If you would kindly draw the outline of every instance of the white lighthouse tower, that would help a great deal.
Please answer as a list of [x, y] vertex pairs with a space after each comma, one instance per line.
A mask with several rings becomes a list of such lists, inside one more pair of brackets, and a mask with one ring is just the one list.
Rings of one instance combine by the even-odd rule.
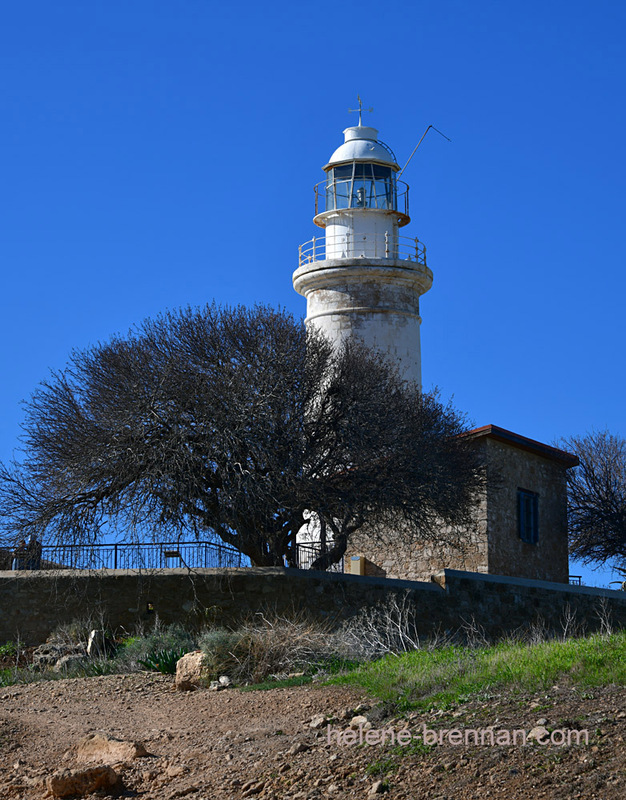
[[419, 299], [432, 285], [432, 271], [426, 266], [425, 247], [417, 239], [399, 235], [399, 229], [410, 223], [407, 185], [396, 178], [400, 168], [391, 149], [378, 139], [378, 130], [362, 124], [359, 112], [359, 124], [344, 131], [345, 141], [333, 154], [324, 169], [327, 178], [315, 187], [315, 222], [326, 233], [300, 246], [299, 265], [293, 276], [294, 289], [307, 299], [307, 325], [315, 326], [337, 343], [350, 336], [356, 336], [369, 347], [385, 354], [397, 361], [404, 377], [421, 385], [420, 322]]

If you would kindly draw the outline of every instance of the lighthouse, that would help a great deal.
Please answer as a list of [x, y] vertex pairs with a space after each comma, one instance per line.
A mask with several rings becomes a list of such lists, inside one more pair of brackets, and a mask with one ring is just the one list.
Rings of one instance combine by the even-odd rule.
[[313, 222], [325, 232], [299, 247], [299, 265], [293, 276], [294, 289], [307, 299], [306, 325], [316, 327], [338, 346], [348, 337], [356, 337], [367, 346], [386, 355], [397, 363], [403, 377], [421, 386], [420, 315], [419, 299], [432, 285], [432, 273], [426, 264], [426, 249], [419, 240], [398, 233], [409, 223], [409, 187], [397, 177], [400, 168], [391, 148], [378, 139], [378, 132], [375, 128], [363, 125], [359, 111], [359, 124], [344, 130], [344, 143], [337, 148], [323, 169], [327, 177], [315, 186], [315, 214]]

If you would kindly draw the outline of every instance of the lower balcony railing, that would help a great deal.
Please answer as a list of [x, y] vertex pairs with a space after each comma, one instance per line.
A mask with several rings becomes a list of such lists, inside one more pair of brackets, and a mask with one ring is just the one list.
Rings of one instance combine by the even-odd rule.
[[402, 260], [412, 261], [426, 267], [426, 246], [416, 238], [386, 234], [371, 234], [359, 236], [349, 235], [342, 237], [329, 237], [323, 236], [317, 237], [299, 246], [299, 265], [303, 266], [320, 260], [350, 258], [368, 258]]

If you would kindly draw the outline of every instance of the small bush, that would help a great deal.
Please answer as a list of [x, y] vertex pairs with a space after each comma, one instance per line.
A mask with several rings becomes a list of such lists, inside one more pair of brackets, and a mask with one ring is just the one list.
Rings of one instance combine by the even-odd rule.
[[121, 671], [116, 659], [104, 657], [99, 657], [74, 668], [67, 673], [74, 677], [94, 677], [112, 674], [117, 674]]
[[176, 649], [162, 650], [152, 654], [146, 659], [139, 662], [146, 670], [157, 671], [163, 674], [175, 674], [177, 662], [189, 651], [185, 647]]
[[4, 645], [0, 645], [0, 660], [11, 659], [16, 657], [18, 653], [18, 649], [15, 643], [11, 641], [7, 641]]
[[247, 646], [247, 650], [241, 664], [242, 671], [248, 680], [259, 682], [271, 676], [284, 677], [293, 671], [304, 671], [316, 664], [336, 655], [334, 638], [329, 633], [328, 626], [303, 616], [291, 619], [283, 617], [269, 619], [261, 615], [258, 621], [254, 620], [242, 626]]
[[410, 652], [423, 646], [418, 630], [416, 605], [407, 593], [401, 596], [389, 595], [385, 602], [379, 605], [366, 608], [345, 622], [339, 635], [340, 649], [344, 657], [349, 660], [369, 660], [379, 658], [390, 653]]
[[187, 652], [195, 649], [196, 643], [194, 637], [179, 624], [163, 627], [157, 623], [151, 632], [144, 636], [132, 636], [123, 640], [117, 652], [115, 660], [119, 670], [125, 672], [138, 670], [142, 668], [142, 662], [148, 662], [158, 653], [174, 651], [180, 653], [179, 658]]
[[42, 680], [57, 679], [61, 676], [50, 671], [43, 673], [34, 671], [30, 668], [14, 667], [0, 670], [0, 687], [4, 687], [19, 684], [25, 684], [37, 682]]
[[16, 677], [16, 670], [8, 668], [10, 669], [0, 669], [0, 687], [3, 687], [11, 685], [17, 682]]
[[127, 636], [121, 639], [119, 642], [118, 648], [123, 650], [132, 648], [138, 642], [144, 637], [136, 635], [134, 636]]

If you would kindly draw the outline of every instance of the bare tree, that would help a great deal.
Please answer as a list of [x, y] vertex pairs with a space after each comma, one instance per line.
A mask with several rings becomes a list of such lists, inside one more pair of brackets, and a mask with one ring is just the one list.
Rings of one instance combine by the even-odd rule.
[[568, 522], [571, 554], [587, 563], [594, 562], [604, 563], [612, 561], [626, 568], [626, 440], [606, 431], [599, 431], [580, 437], [575, 436], [562, 440], [562, 447], [578, 456], [580, 464], [568, 472]]
[[327, 340], [306, 330], [287, 313], [265, 307], [225, 309], [210, 307], [167, 314], [144, 322], [126, 336], [72, 354], [67, 367], [40, 385], [26, 405], [22, 460], [0, 468], [0, 515], [6, 538], [21, 538], [33, 530], [47, 541], [93, 543], [113, 533], [129, 542], [148, 537], [160, 542], [177, 533], [216, 538], [242, 551], [257, 565], [296, 565], [296, 535], [312, 512], [331, 533], [329, 547], [313, 566], [323, 569], [340, 560], [350, 536], [366, 523], [401, 519], [413, 536], [427, 538], [434, 526], [466, 524], [483, 478], [475, 453], [460, 434], [466, 428], [463, 416], [431, 394], [421, 394], [415, 385], [403, 382], [392, 364], [353, 343], [336, 352]]

